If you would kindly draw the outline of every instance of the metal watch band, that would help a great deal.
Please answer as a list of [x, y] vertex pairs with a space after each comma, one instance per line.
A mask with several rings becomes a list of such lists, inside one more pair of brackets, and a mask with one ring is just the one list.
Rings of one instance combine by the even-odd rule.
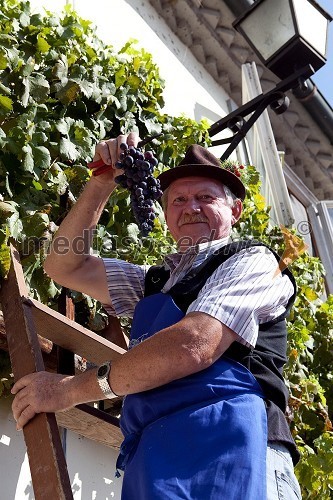
[[106, 398], [111, 399], [115, 397], [118, 397], [112, 390], [109, 383], [108, 379], [111, 367], [111, 362], [106, 362], [99, 367], [97, 371], [97, 379], [99, 386], [103, 393]]

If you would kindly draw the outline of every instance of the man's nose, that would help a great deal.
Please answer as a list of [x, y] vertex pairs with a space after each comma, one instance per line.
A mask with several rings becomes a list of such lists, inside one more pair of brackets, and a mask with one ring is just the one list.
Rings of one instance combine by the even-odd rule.
[[197, 213], [201, 211], [201, 209], [200, 202], [194, 198], [192, 199], [188, 199], [185, 208], [184, 206], [184, 211], [187, 213], [191, 214], [192, 213]]

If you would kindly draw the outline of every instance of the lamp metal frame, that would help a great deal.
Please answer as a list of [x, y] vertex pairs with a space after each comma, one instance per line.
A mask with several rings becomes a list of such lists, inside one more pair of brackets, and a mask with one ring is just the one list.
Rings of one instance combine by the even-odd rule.
[[[233, 136], [212, 141], [211, 147], [231, 143], [220, 157], [222, 161], [228, 158], [238, 145], [245, 137], [247, 133], [267, 107], [270, 106], [276, 114], [280, 114], [286, 111], [289, 105], [289, 99], [285, 94], [288, 90], [296, 88], [303, 84], [307, 79], [313, 75], [315, 71], [311, 65], [307, 65], [297, 71], [277, 84], [274, 88], [264, 94], [261, 94], [232, 112], [225, 117], [211, 125], [208, 132], [211, 138], [227, 128], [234, 132]], [[251, 114], [247, 121], [244, 118]]]

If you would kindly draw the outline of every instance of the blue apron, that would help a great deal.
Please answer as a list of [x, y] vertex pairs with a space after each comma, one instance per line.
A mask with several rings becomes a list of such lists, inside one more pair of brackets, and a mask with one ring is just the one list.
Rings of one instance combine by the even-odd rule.
[[[266, 500], [266, 472], [267, 420], [262, 390], [253, 375], [239, 363], [222, 357], [207, 369], [148, 391], [125, 396], [120, 425], [125, 438], [117, 461], [117, 470], [124, 470], [122, 500], [156, 500], [160, 499], [217, 500]], [[134, 346], [160, 330], [180, 321], [184, 316], [169, 294], [158, 293], [142, 299], [136, 307], [132, 326], [130, 347]]]

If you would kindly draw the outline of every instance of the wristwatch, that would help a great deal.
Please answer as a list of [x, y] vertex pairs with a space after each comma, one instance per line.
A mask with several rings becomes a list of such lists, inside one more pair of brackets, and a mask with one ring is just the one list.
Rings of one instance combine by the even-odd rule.
[[112, 390], [110, 386], [109, 381], [108, 379], [111, 367], [111, 363], [110, 361], [103, 364], [98, 368], [97, 373], [97, 380], [100, 387], [103, 393], [106, 398], [111, 399], [115, 397], [118, 397]]

